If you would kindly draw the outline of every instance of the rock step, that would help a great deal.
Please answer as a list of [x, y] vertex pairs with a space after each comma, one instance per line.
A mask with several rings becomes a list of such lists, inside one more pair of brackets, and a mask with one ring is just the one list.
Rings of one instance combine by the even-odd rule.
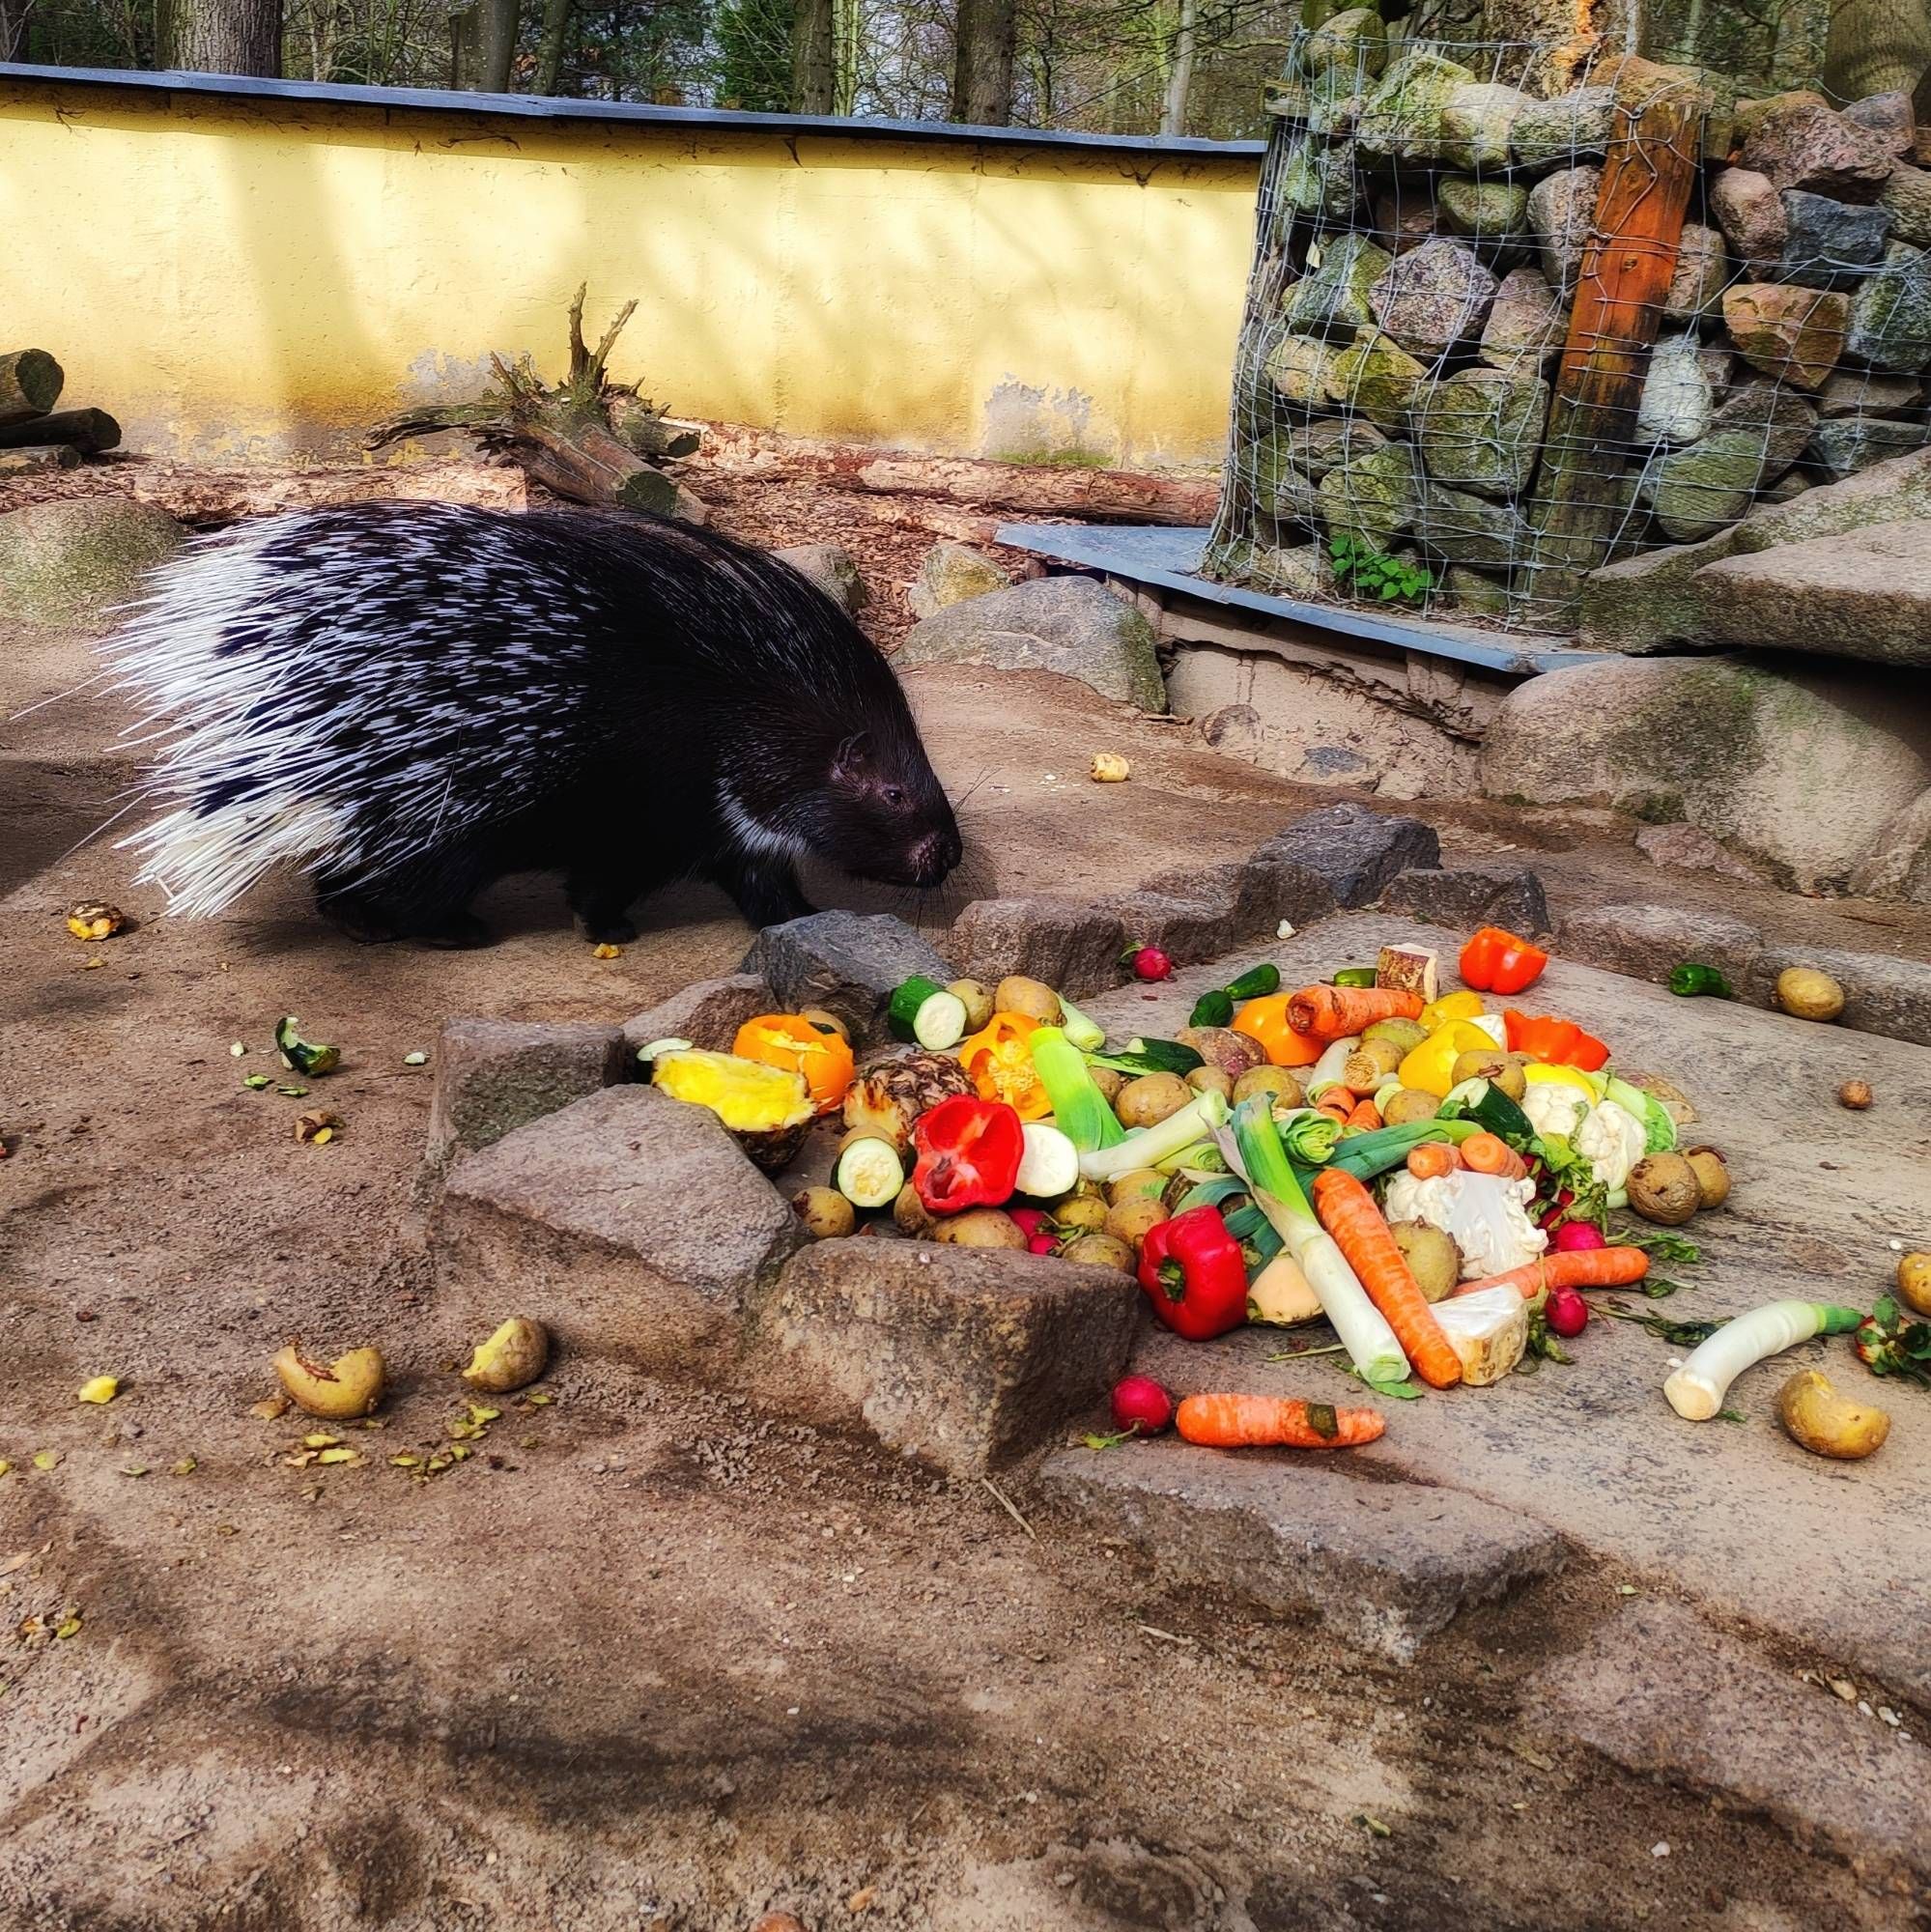
[[1530, 1693], [1545, 1719], [1632, 1772], [1668, 1780], [1768, 1815], [1805, 1844], [1844, 1857], [1870, 1882], [1931, 1880], [1931, 1750], [1912, 1733], [1909, 1719], [1894, 1726], [1877, 1715], [1877, 1699], [1865, 1699], [1866, 1710], [1769, 1662], [1678, 1605], [1638, 1601], [1597, 1629], [1583, 1649], [1534, 1679]]
[[1345, 1474], [1303, 1453], [1219, 1453], [1173, 1441], [1154, 1441], [1112, 1453], [1064, 1449], [1045, 1460], [1041, 1484], [1098, 1535], [1138, 1546], [1169, 1582], [1227, 1589], [1284, 1618], [1313, 1617], [1339, 1637], [1405, 1664], [1460, 1612], [1560, 1569], [1567, 1551], [1560, 1536], [1516, 1512], [1498, 1509], [1462, 1492]]

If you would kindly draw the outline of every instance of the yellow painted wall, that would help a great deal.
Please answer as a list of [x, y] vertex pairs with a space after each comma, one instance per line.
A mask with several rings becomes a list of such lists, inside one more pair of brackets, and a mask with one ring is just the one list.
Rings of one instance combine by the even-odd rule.
[[349, 445], [373, 417], [409, 400], [473, 396], [493, 350], [558, 368], [568, 296], [587, 278], [592, 330], [629, 295], [639, 299], [612, 367], [675, 412], [890, 445], [993, 455], [1074, 445], [1132, 463], [1213, 459], [1224, 436], [1233, 348], [1249, 250], [1256, 164], [1246, 156], [1175, 156], [490, 117], [309, 101], [145, 98], [0, 76], [0, 226], [12, 269], [0, 293], [0, 348], [45, 346], [68, 370], [67, 401], [106, 408], [124, 422], [129, 447], [216, 457]]

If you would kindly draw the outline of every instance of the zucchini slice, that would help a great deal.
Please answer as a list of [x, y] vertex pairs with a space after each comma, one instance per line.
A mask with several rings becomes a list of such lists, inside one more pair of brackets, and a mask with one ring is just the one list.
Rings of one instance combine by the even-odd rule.
[[1023, 1130], [1023, 1151], [1015, 1184], [1018, 1193], [1037, 1199], [1055, 1200], [1073, 1191], [1079, 1183], [1079, 1152], [1069, 1136], [1054, 1124], [1041, 1122], [1025, 1123]]
[[900, 1157], [891, 1142], [863, 1128], [848, 1133], [840, 1143], [834, 1167], [834, 1184], [858, 1208], [874, 1209], [891, 1206], [904, 1184], [905, 1173]]
[[888, 1025], [896, 1038], [936, 1052], [956, 1046], [966, 1032], [967, 1010], [964, 1000], [937, 982], [916, 975], [900, 984], [892, 995], [888, 1009]]

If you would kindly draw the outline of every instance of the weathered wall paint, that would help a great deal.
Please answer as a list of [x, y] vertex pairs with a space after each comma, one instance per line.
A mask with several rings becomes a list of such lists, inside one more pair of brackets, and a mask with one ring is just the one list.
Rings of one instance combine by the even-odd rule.
[[819, 436], [955, 452], [1036, 455], [1073, 448], [1130, 463], [1213, 459], [1224, 438], [1233, 348], [1250, 243], [1255, 163], [1249, 155], [1167, 156], [763, 131], [547, 122], [332, 102], [127, 96], [0, 75], [0, 226], [11, 261], [0, 347], [46, 346], [68, 369], [68, 398], [119, 415], [130, 447], [229, 458], [350, 445], [372, 418], [408, 400], [473, 396], [494, 352], [559, 368], [567, 299], [587, 279], [593, 330], [630, 295], [639, 301], [612, 367], [678, 412]]

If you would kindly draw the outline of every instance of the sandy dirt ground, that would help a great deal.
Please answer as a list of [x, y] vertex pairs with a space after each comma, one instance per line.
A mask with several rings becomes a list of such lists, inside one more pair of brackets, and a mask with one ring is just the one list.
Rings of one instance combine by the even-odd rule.
[[[641, 941], [603, 962], [568, 928], [553, 883], [512, 881], [490, 900], [501, 942], [470, 955], [354, 947], [314, 923], [294, 885], [205, 924], [161, 920], [110, 846], [93, 845], [0, 900], [0, 1927], [97, 1932], [349, 1927], [739, 1928], [781, 1907], [810, 1927], [1055, 1928], [1709, 1928], [1744, 1932], [1909, 1925], [1905, 1907], [1763, 1821], [1626, 1775], [1526, 1719], [1521, 1687], [1615, 1605], [1618, 1580], [1586, 1560], [1503, 1607], [1474, 1611], [1406, 1672], [1214, 1596], [1162, 1588], [1131, 1554], [1076, 1530], [1017, 1475], [1000, 1498], [708, 1393], [566, 1358], [544, 1385], [550, 1404], [506, 1403], [463, 1463], [427, 1482], [387, 1461], [445, 1443], [468, 1343], [439, 1313], [412, 1230], [431, 1072], [403, 1065], [453, 1013], [616, 1020], [739, 958], [751, 935], [715, 896], [693, 891], [652, 902]], [[1321, 797], [1212, 755], [1182, 726], [1136, 720], [1058, 680], [952, 671], [912, 681], [939, 768], [962, 795], [974, 857], [949, 901], [898, 907], [938, 925], [966, 898], [993, 892], [1122, 890], [1170, 867], [1235, 856]], [[1554, 900], [1684, 895], [1846, 944], [1919, 944], [1914, 930], [1647, 865], [1622, 823], [1423, 801], [1462, 853], [1519, 852], [1544, 869]], [[358, 1462], [289, 1466], [297, 1422], [255, 1417], [273, 1348], [297, 1333], [318, 1350], [377, 1341], [396, 1371], [380, 1427], [340, 1433]], [[320, 1094], [348, 1124], [333, 1146], [298, 1146], [294, 1099], [243, 1090], [285, 1011], [346, 1053]], [[70, 940], [56, 915], [82, 895], [118, 899], [137, 926], [97, 948]], [[1101, 742], [1134, 757], [1135, 781], [1099, 789], [1078, 776]], [[79, 1406], [79, 1383], [107, 1373], [126, 1384], [111, 1407]]]

